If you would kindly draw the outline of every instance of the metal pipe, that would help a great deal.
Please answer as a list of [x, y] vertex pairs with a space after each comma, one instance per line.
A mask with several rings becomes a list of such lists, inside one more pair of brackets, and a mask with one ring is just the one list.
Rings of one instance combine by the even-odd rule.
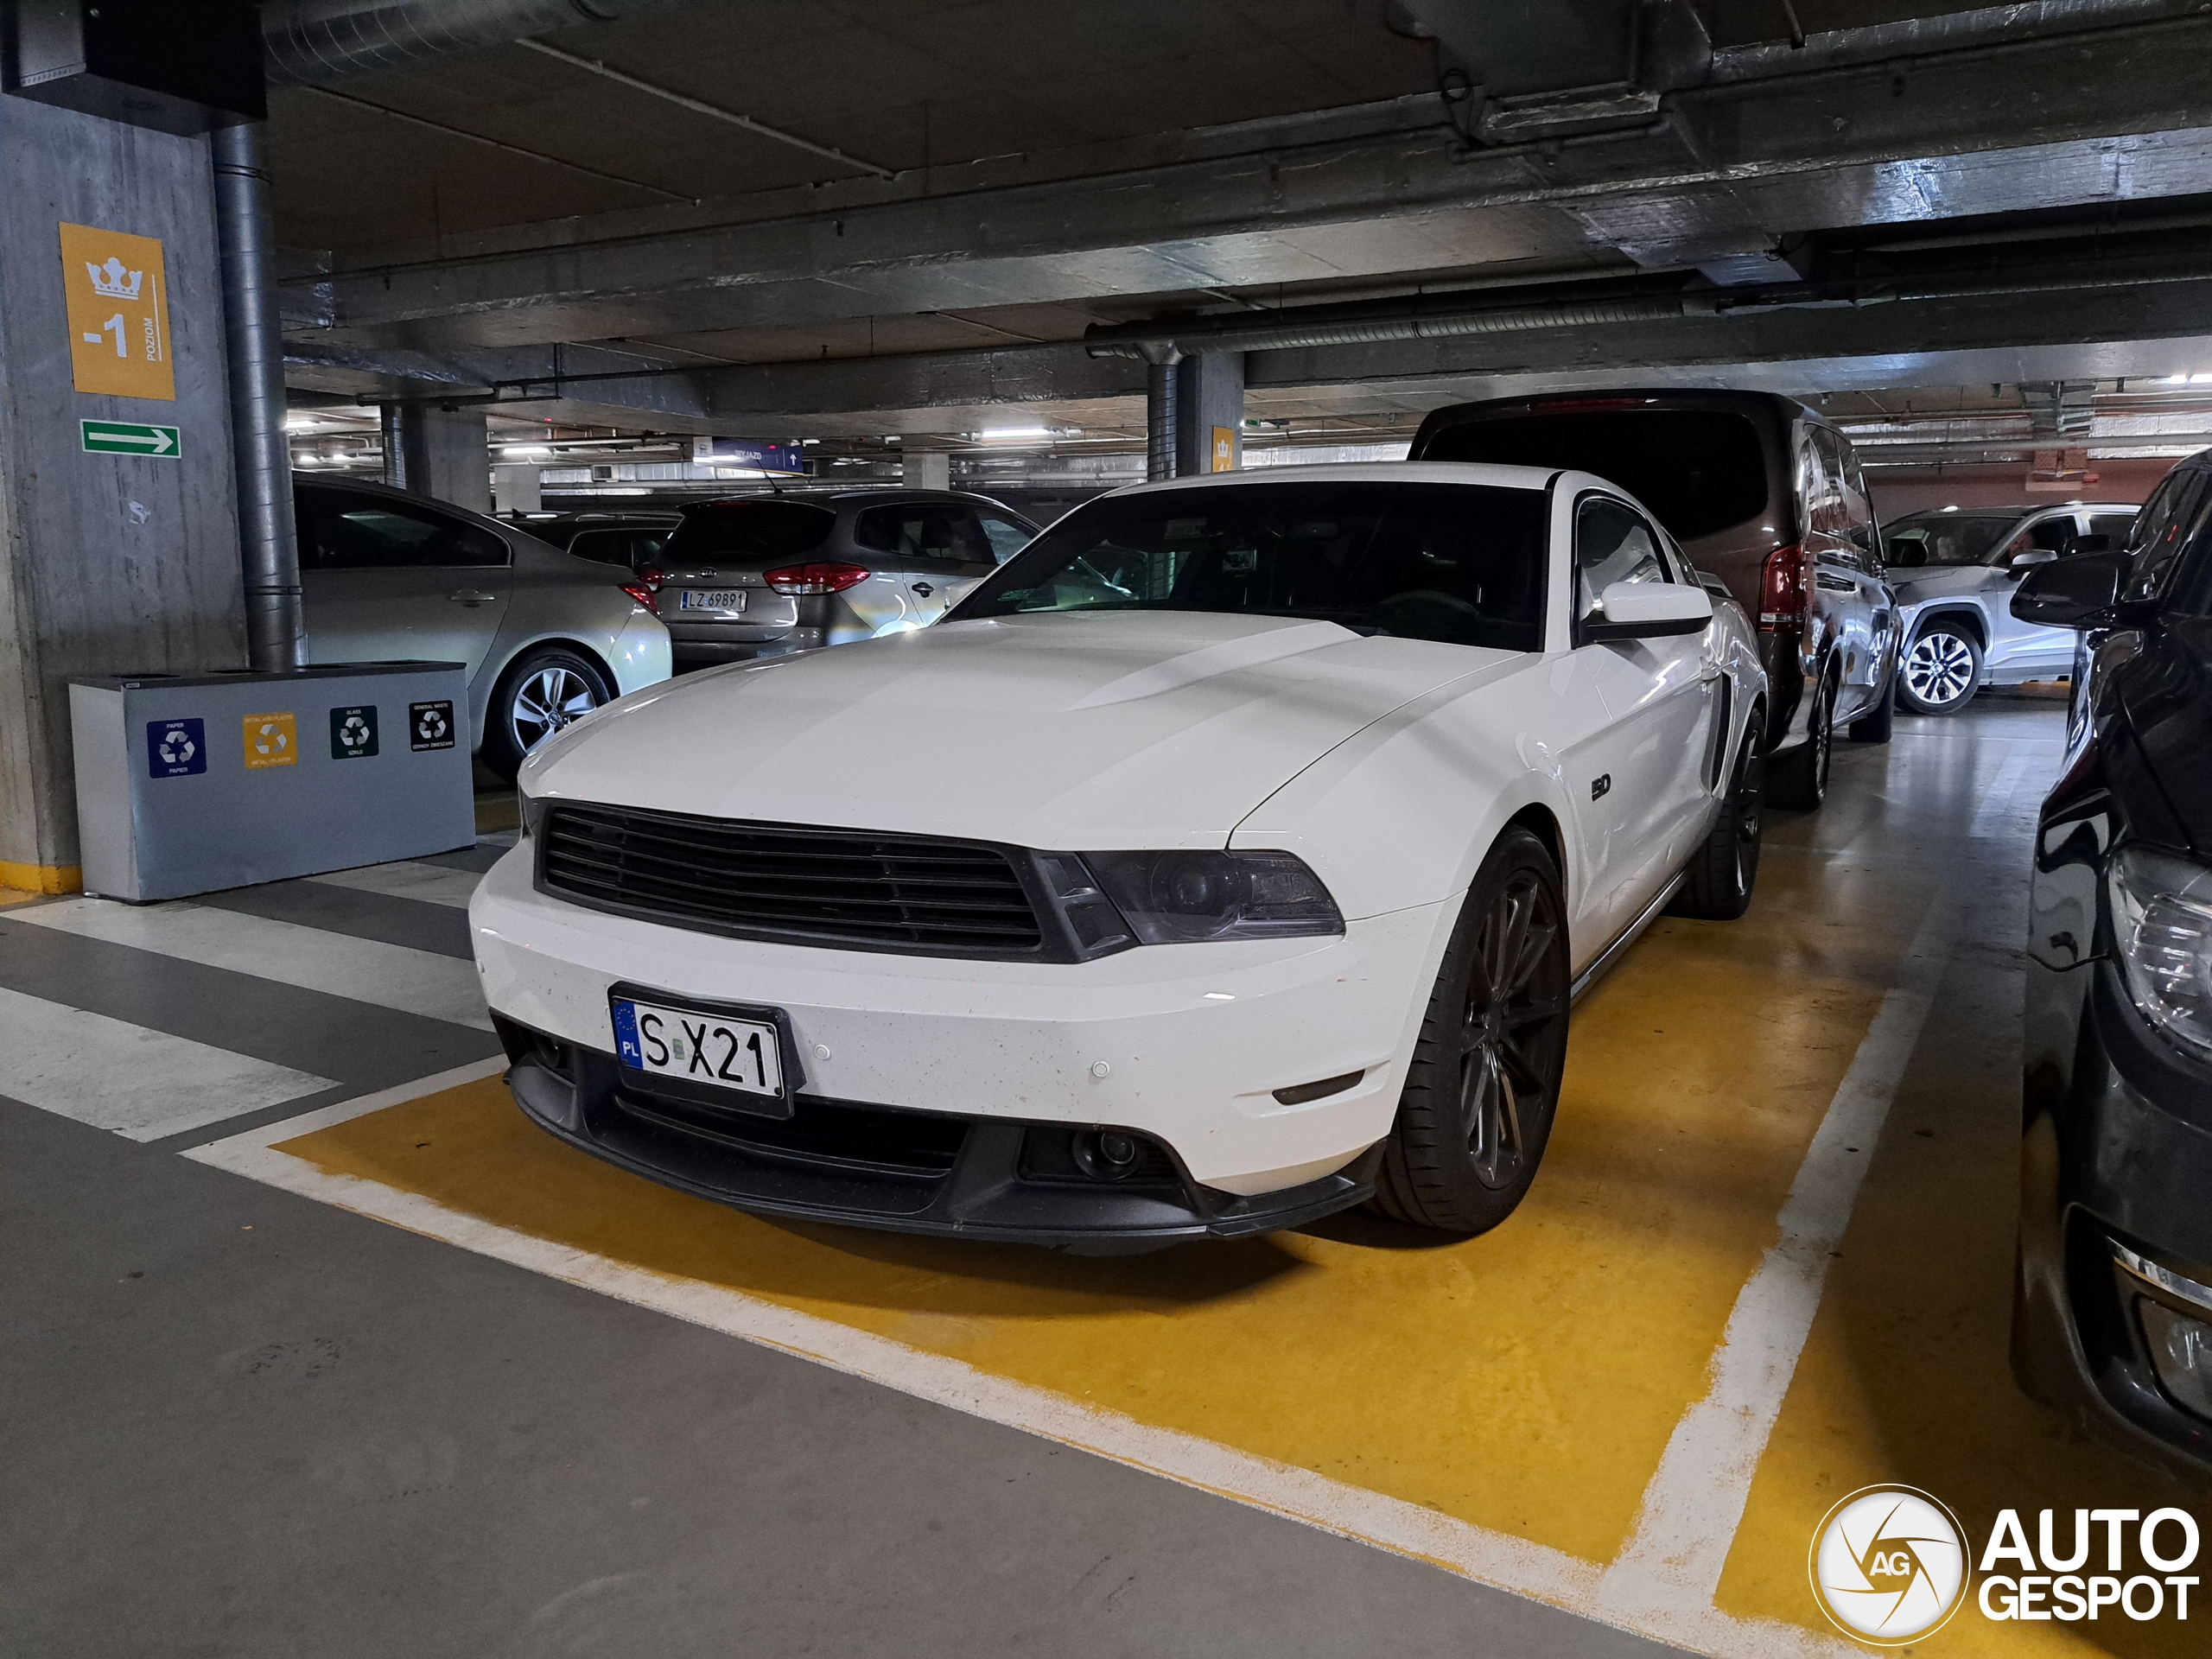
[[305, 665], [307, 658], [286, 419], [283, 359], [273, 257], [275, 246], [264, 158], [264, 126], [256, 121], [215, 130], [211, 139], [226, 338], [226, 359], [250, 667], [264, 671]]
[[1141, 357], [1147, 363], [1147, 478], [1148, 482], [1176, 477], [1179, 376], [1176, 366], [1185, 354], [1172, 344], [1147, 343], [1127, 354]]
[[267, 81], [271, 88], [322, 84], [353, 75], [499, 46], [531, 35], [626, 17], [668, 3], [670, 0], [273, 0], [262, 7]]

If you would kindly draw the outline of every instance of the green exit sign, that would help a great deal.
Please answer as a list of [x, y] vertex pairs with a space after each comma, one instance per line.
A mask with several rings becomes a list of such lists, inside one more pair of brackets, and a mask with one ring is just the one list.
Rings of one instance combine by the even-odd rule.
[[181, 429], [168, 426], [90, 420], [80, 421], [81, 448], [87, 453], [143, 455], [175, 459], [181, 452]]

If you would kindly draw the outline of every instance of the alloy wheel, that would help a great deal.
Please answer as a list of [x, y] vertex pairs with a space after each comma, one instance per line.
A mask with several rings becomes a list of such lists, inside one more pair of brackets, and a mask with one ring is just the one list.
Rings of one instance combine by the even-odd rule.
[[511, 718], [517, 747], [525, 754], [598, 706], [594, 690], [581, 675], [569, 668], [554, 664], [530, 675], [518, 686], [513, 700]]
[[1907, 687], [1920, 703], [1940, 709], [1964, 701], [1974, 690], [1974, 666], [1972, 651], [1967, 642], [1955, 634], [1938, 629], [1923, 634], [1913, 643], [1902, 667]]
[[1470, 967], [1463, 1020], [1459, 1093], [1460, 1116], [1475, 1173], [1484, 1187], [1496, 1191], [1513, 1185], [1529, 1158], [1530, 1135], [1552, 1085], [1537, 1056], [1548, 1052], [1548, 1027], [1566, 1017], [1564, 999], [1541, 972], [1560, 925], [1551, 893], [1534, 872], [1517, 871], [1499, 891], [1477, 938]]

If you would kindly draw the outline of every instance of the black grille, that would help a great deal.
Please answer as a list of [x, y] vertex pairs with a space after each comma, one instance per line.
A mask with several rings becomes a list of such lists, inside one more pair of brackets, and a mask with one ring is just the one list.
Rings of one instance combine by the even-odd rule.
[[538, 861], [538, 884], [543, 890], [573, 900], [698, 931], [848, 947], [950, 956], [1017, 957], [1045, 954], [1037, 915], [1018, 872], [1004, 851], [992, 845], [837, 830], [756, 823], [595, 805], [556, 805], [546, 816]]

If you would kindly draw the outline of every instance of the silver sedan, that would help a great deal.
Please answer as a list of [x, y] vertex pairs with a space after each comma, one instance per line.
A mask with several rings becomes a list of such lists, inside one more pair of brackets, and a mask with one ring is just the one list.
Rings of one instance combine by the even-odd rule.
[[407, 659], [460, 662], [467, 667], [469, 737], [478, 758], [493, 774], [511, 779], [528, 752], [578, 718], [616, 697], [668, 678], [671, 670], [669, 632], [652, 613], [650, 588], [621, 569], [559, 551], [515, 527], [443, 503], [365, 481], [299, 478], [294, 490], [308, 646], [312, 660], [323, 664]]

